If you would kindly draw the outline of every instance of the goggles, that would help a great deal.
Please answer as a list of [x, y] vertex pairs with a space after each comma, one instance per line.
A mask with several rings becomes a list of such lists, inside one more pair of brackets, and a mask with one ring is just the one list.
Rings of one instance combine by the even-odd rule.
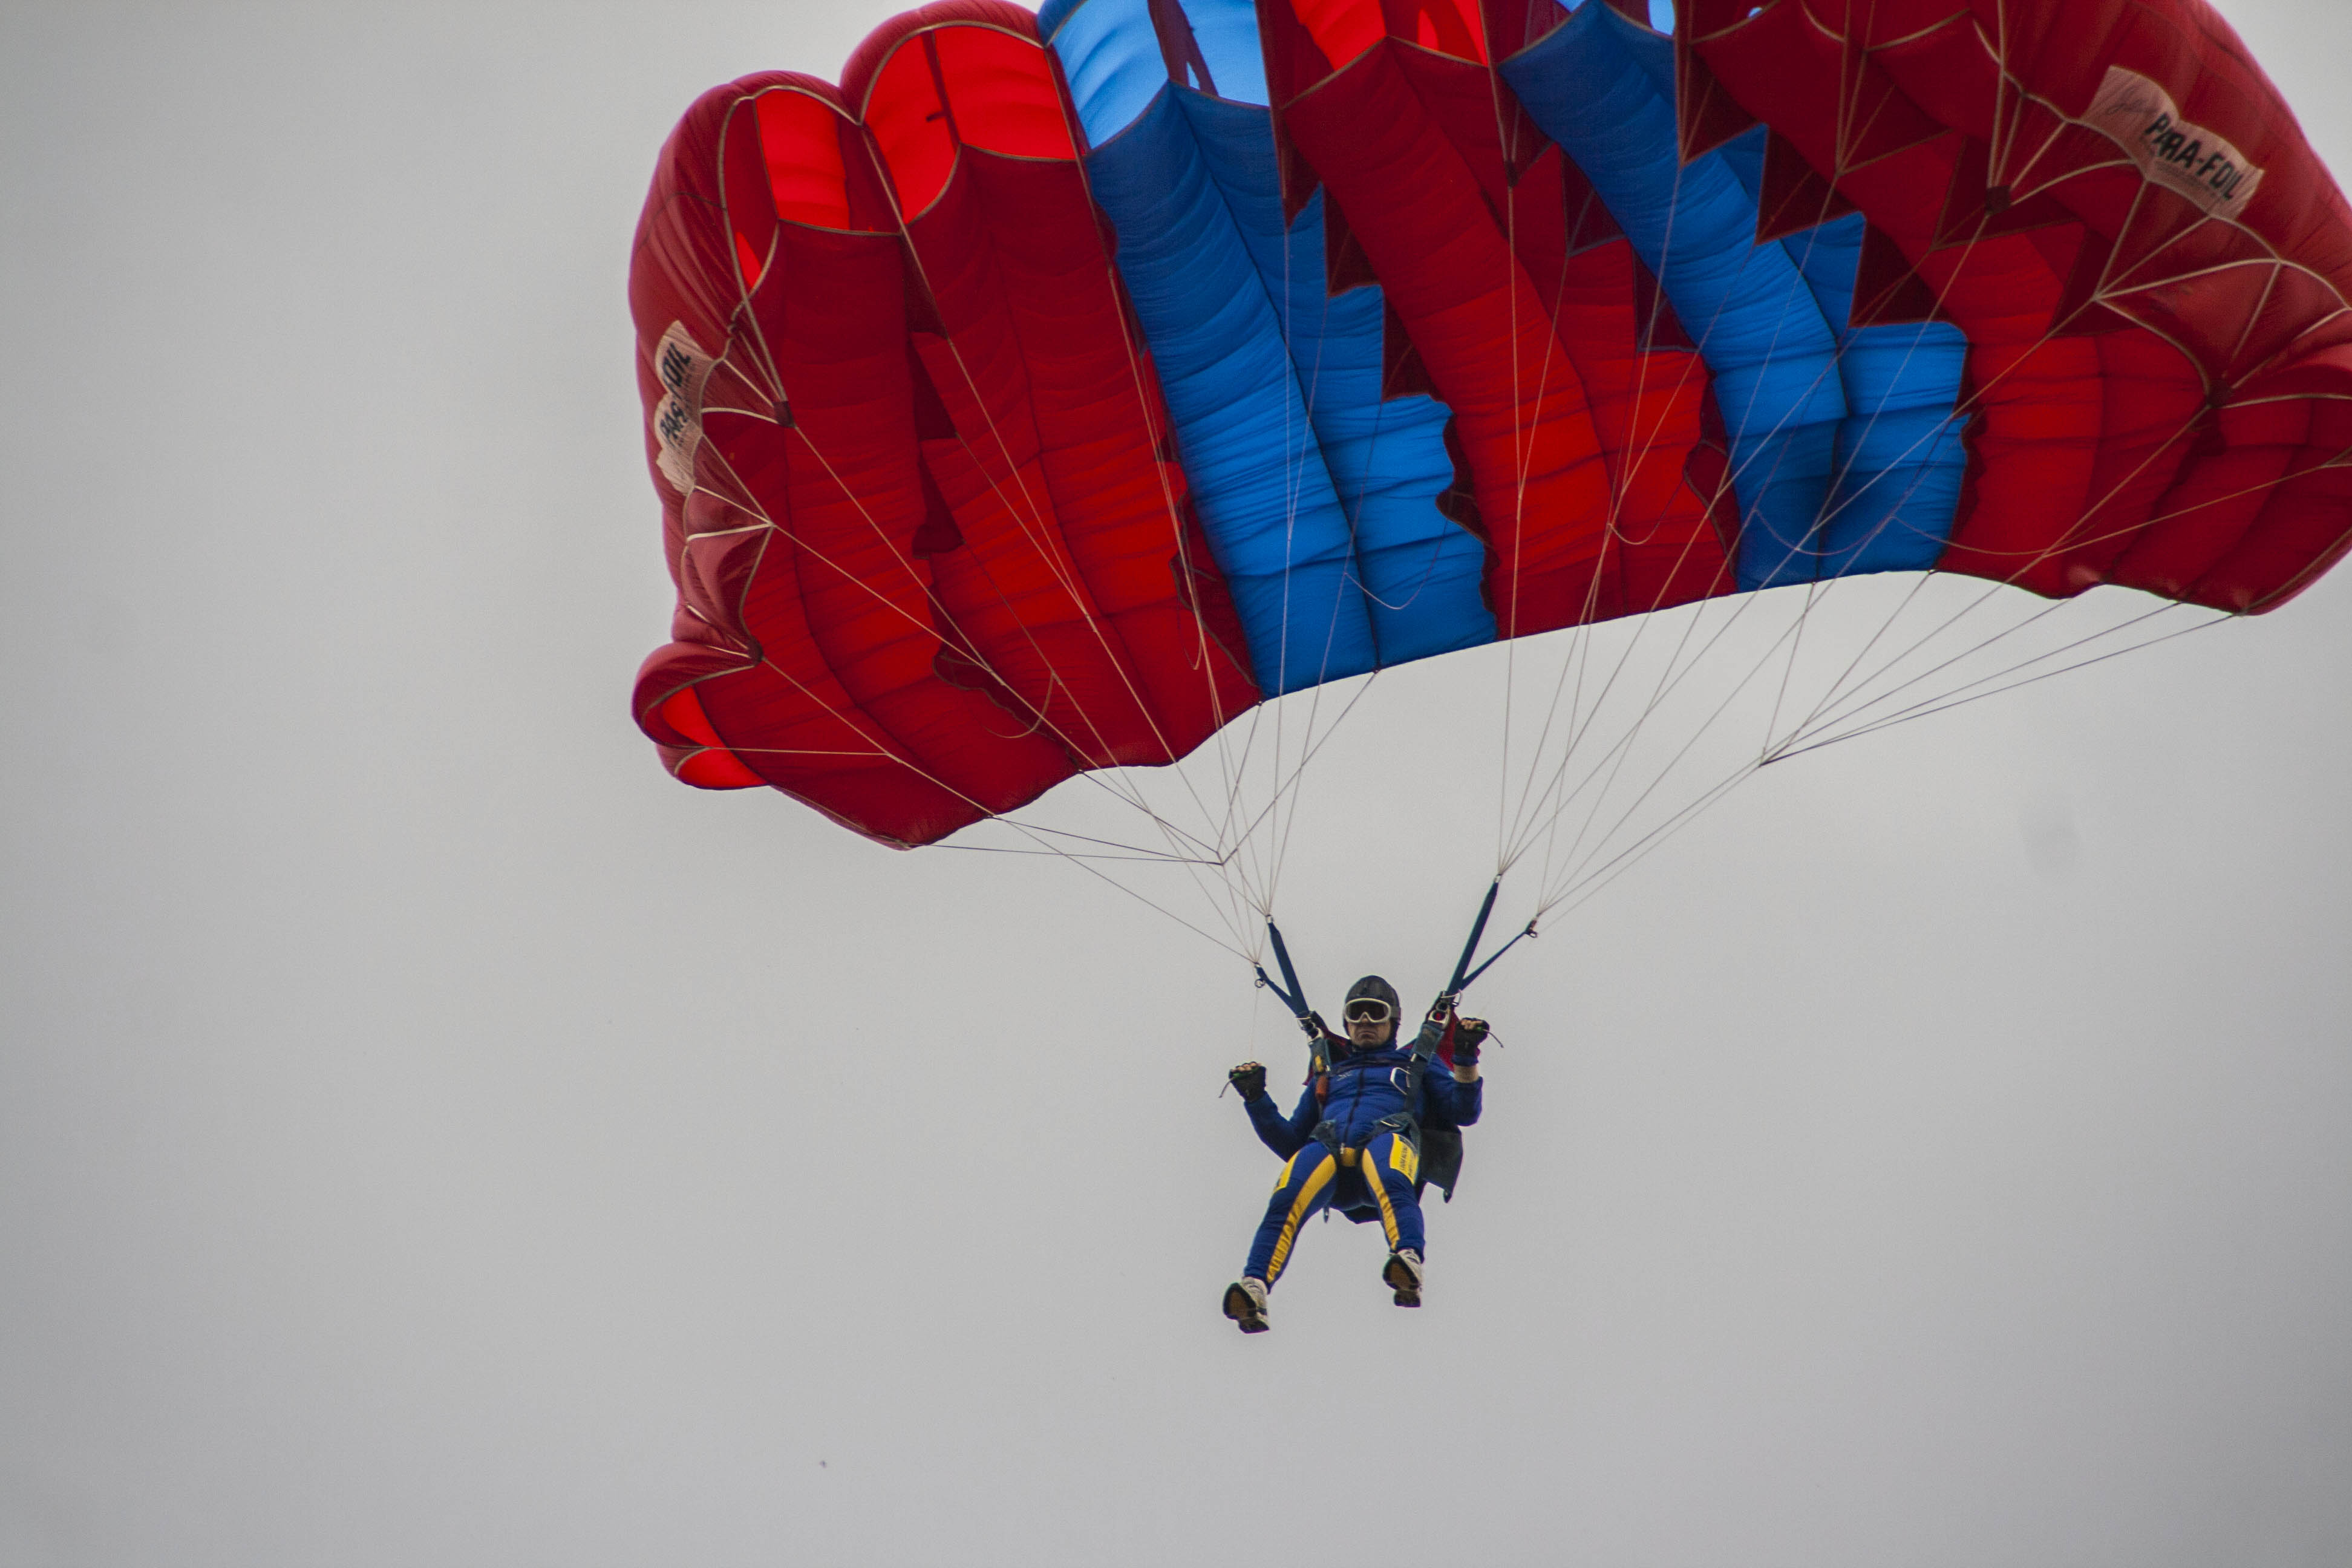
[[1346, 1002], [1343, 1019], [1349, 1024], [1366, 1023], [1376, 1025], [1389, 1022], [1394, 1017], [1394, 1011], [1387, 1002], [1376, 997], [1362, 997]]

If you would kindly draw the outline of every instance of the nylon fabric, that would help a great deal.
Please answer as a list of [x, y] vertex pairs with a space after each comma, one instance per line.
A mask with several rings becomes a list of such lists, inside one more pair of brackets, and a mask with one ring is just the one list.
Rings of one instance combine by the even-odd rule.
[[1797, 234], [1758, 241], [1768, 132], [1761, 125], [1686, 163], [1680, 159], [1672, 42], [1601, 4], [1585, 4], [1550, 35], [1499, 68], [1536, 122], [1576, 159], [1660, 282], [1714, 374], [1717, 398], [1728, 428], [1742, 521], [1738, 583], [1747, 590], [1863, 572], [1924, 569], [1936, 562], [1950, 531], [1966, 460], [1955, 416], [1966, 349], [1961, 332], [1946, 323], [1850, 326], [1864, 226], [1859, 215], [1836, 216], [1826, 186]]
[[[698, 100], [661, 153], [630, 267], [648, 456], [677, 597], [668, 640], [641, 668], [632, 710], [673, 774], [701, 788], [773, 786], [885, 844], [924, 845], [1019, 805], [1080, 771], [1149, 812], [1115, 770], [1179, 761], [1265, 697], [1447, 651], [1779, 585], [1895, 570], [1967, 574], [2058, 599], [2111, 584], [2234, 615], [2289, 600], [2352, 548], [2352, 213], [2243, 45], [2201, 0], [1055, 0], [1044, 22], [1003, 0], [945, 0], [878, 28], [834, 86], [790, 72], [751, 75]], [[1168, 858], [1224, 868], [1235, 846], [1168, 833]], [[1206, 835], [1265, 819], [1214, 804]], [[1271, 906], [1276, 853], [1247, 898]]]
[[[1079, 769], [1175, 760], [1257, 699], [1238, 626], [1167, 445], [1157, 383], [1128, 332], [1125, 300], [1064, 123], [1053, 73], [1026, 12], [972, 1], [903, 17], [871, 38], [846, 75], [850, 99], [875, 98], [887, 135], [871, 137], [831, 86], [786, 74], [751, 78], [705, 95], [667, 148], [631, 275], [649, 407], [674, 392], [661, 381], [660, 345], [676, 324], [715, 365], [699, 386], [691, 471], [656, 462], [682, 597], [672, 641], [640, 672], [639, 719], [688, 782], [769, 782], [886, 843], [919, 844], [1017, 805]], [[940, 97], [931, 59], [969, 70]], [[848, 218], [846, 233], [810, 222], [832, 211]], [[759, 108], [779, 94], [795, 98], [790, 113]]]
[[[1850, 5], [1780, 0], [1761, 7], [1699, 0], [1686, 8], [1687, 44], [1702, 74], [1788, 139], [1889, 239], [1886, 291], [1907, 294], [1965, 330], [1978, 428], [1969, 443], [1975, 468], [1943, 566], [2063, 597], [2108, 582], [2233, 612], [2283, 603], [2344, 553], [2352, 475], [2341, 465], [2352, 440], [2352, 322], [2342, 308], [2352, 272], [2352, 214], [2229, 26], [2199, 0], [2147, 0], [2127, 6], [1893, 0]], [[2185, 119], [2231, 142], [2265, 173], [2242, 215], [2227, 218], [2148, 177], [2122, 154], [2131, 140], [2084, 119], [2114, 70], [2130, 72], [2166, 92]]]
[[1204, 526], [1247, 630], [1261, 689], [1275, 693], [1493, 640], [1493, 617], [1479, 598], [1484, 548], [1435, 507], [1454, 475], [1442, 434], [1450, 411], [1424, 395], [1382, 398], [1383, 293], [1376, 285], [1330, 291], [1322, 193], [1286, 217], [1253, 6], [1227, 0], [1086, 0], [1046, 6], [1040, 24], [1062, 60], [1093, 148], [1087, 160], [1094, 192], [1120, 235], [1119, 261], [1163, 381]]

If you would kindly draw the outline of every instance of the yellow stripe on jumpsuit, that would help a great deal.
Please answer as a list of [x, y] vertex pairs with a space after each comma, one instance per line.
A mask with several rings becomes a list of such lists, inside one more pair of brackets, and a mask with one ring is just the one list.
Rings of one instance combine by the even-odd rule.
[[1245, 1272], [1273, 1286], [1286, 1268], [1301, 1226], [1318, 1213], [1338, 1202], [1343, 1213], [1368, 1207], [1375, 1209], [1391, 1250], [1424, 1250], [1422, 1213], [1415, 1187], [1419, 1159], [1411, 1142], [1397, 1132], [1384, 1131], [1362, 1149], [1342, 1148], [1336, 1156], [1320, 1142], [1311, 1143], [1287, 1159], [1275, 1187]]
[[[1332, 1206], [1357, 1223], [1380, 1222], [1391, 1254], [1412, 1254], [1401, 1263], [1417, 1281], [1425, 1247], [1420, 1198], [1421, 1152], [1415, 1131], [1465, 1128], [1477, 1121], [1484, 1102], [1475, 1043], [1455, 1037], [1450, 1005], [1434, 1009], [1411, 1041], [1398, 1039], [1395, 989], [1376, 974], [1358, 981], [1345, 1002], [1348, 1035], [1321, 1034], [1312, 1072], [1296, 1106], [1286, 1116], [1266, 1090], [1265, 1068], [1253, 1062], [1233, 1071], [1250, 1121], [1261, 1142], [1286, 1162], [1255, 1237], [1244, 1276], [1228, 1292], [1226, 1313], [1252, 1332], [1263, 1328], [1265, 1294], [1286, 1270], [1306, 1221]], [[1417, 1305], [1383, 1268], [1401, 1305]], [[1450, 1040], [1456, 1054], [1451, 1062], [1439, 1051]]]

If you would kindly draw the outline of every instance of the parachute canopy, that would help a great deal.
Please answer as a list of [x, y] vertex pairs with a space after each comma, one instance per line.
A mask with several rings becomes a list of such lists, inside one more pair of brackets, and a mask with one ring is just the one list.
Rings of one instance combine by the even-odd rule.
[[630, 284], [652, 460], [679, 599], [671, 640], [641, 670], [635, 713], [677, 777], [706, 788], [772, 784], [879, 841], [919, 846], [1021, 805], [1079, 771], [1175, 762], [1262, 699], [1473, 646], [1769, 588], [1889, 571], [1964, 574], [2062, 599], [2105, 583], [2233, 614], [2271, 609], [2313, 581], [2352, 541], [2352, 216], [2274, 89], [2203, 0], [1054, 0], [1039, 16], [997, 0], [943, 0], [877, 29], [833, 85], [792, 72], [751, 75], [699, 99], [663, 149], [637, 238]]

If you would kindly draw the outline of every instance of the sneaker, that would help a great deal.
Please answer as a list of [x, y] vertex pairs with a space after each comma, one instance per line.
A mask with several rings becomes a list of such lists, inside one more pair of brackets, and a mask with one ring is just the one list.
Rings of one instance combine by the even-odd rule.
[[1392, 1288], [1394, 1303], [1402, 1307], [1417, 1308], [1421, 1305], [1421, 1294], [1423, 1277], [1423, 1266], [1419, 1253], [1408, 1247], [1392, 1254], [1384, 1266], [1381, 1276], [1384, 1282]]
[[1256, 1278], [1245, 1277], [1228, 1286], [1222, 1304], [1224, 1315], [1235, 1321], [1244, 1333], [1264, 1332], [1269, 1329], [1267, 1287]]

